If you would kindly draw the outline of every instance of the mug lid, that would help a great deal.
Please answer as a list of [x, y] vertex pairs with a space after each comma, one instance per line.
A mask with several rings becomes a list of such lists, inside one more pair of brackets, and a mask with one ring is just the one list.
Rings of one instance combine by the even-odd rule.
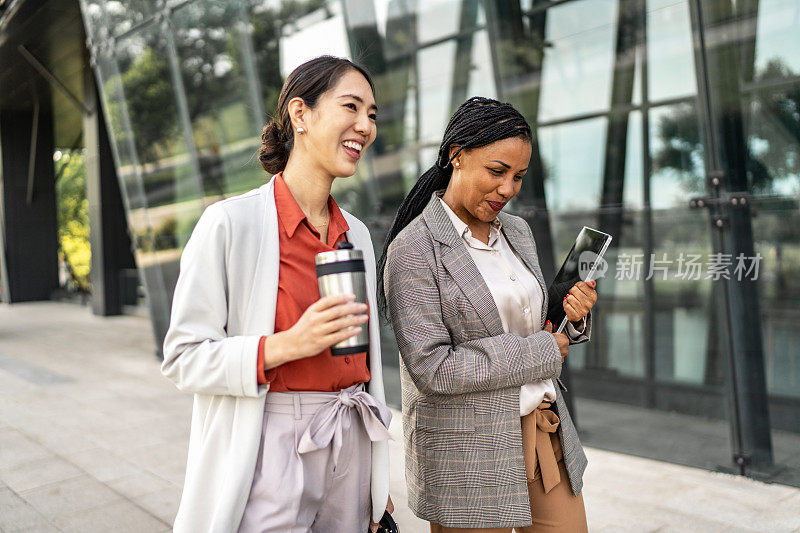
[[315, 257], [315, 264], [318, 265], [338, 262], [356, 260], [363, 260], [363, 252], [359, 249], [353, 248], [351, 244], [349, 249], [345, 248], [318, 253]]

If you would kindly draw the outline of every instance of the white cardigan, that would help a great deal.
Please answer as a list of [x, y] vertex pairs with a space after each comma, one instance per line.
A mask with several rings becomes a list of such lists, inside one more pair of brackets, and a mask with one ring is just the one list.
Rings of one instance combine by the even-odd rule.
[[[274, 332], [279, 268], [279, 237], [273, 180], [250, 192], [215, 203], [205, 210], [183, 252], [173, 303], [170, 326], [165, 338], [162, 373], [174, 382], [180, 390], [195, 393], [184, 490], [174, 526], [176, 532], [213, 532], [228, 533], [238, 529], [249, 494], [259, 449], [264, 405], [268, 387], [257, 384], [257, 358], [259, 338]], [[367, 228], [361, 221], [341, 210], [350, 228], [346, 235], [350, 243], [364, 252], [368, 290], [370, 344], [369, 363], [371, 378], [366, 390], [378, 401], [385, 404], [375, 291], [376, 283], [374, 250]], [[371, 491], [373, 520], [377, 522], [384, 512], [389, 492], [389, 465], [388, 442], [372, 442], [372, 472]]]

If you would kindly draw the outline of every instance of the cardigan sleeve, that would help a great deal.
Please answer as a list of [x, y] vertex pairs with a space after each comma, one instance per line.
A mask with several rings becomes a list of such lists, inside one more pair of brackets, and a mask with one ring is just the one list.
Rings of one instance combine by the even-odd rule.
[[508, 333], [475, 339], [454, 345], [442, 315], [441, 296], [434, 271], [427, 261], [417, 242], [408, 242], [401, 234], [392, 243], [388, 251], [384, 285], [390, 317], [404, 364], [418, 389], [427, 394], [455, 395], [519, 386], [533, 381], [554, 378], [560, 375], [562, 362], [559, 348], [553, 335], [543, 330], [526, 337]]
[[205, 394], [255, 397], [259, 395], [257, 376], [260, 335], [246, 336], [228, 336], [226, 330], [228, 315], [227, 255], [230, 244], [231, 230], [229, 218], [221, 205], [215, 204], [208, 207], [199, 220], [183, 252], [180, 264], [180, 272], [174, 294], [170, 324], [164, 343], [164, 359], [160, 370], [183, 391]]

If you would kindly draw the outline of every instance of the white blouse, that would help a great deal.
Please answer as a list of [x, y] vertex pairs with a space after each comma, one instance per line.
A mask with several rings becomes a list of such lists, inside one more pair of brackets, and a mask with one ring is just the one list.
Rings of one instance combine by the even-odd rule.
[[[497, 218], [491, 223], [488, 245], [473, 237], [468, 225], [462, 221], [440, 197], [439, 199], [459, 235], [464, 241], [470, 254], [489, 289], [497, 306], [502, 323], [505, 332], [526, 337], [541, 330], [540, 323], [543, 301], [543, 288], [515, 251], [510, 246], [501, 230], [502, 224]], [[557, 398], [553, 379], [533, 381], [522, 386], [520, 392], [520, 415], [524, 416], [530, 413], [543, 401], [554, 402]], [[567, 332], [572, 338], [581, 332], [568, 323]]]

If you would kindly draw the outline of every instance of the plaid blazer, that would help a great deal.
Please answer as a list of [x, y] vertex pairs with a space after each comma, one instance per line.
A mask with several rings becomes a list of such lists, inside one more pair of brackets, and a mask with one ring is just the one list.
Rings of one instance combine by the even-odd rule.
[[[392, 242], [388, 251], [384, 284], [391, 320], [401, 354], [402, 403], [409, 505], [418, 517], [450, 527], [490, 528], [531, 525], [531, 516], [521, 434], [519, 395], [521, 385], [534, 380], [558, 378], [561, 371], [561, 356], [553, 335], [542, 331], [525, 338], [504, 332], [496, 304], [467, 249], [435, 195], [420, 216], [411, 222]], [[517, 216], [499, 213], [503, 234], [543, 287], [542, 325], [547, 312], [547, 291], [539, 264], [533, 235], [527, 223]], [[557, 412], [562, 422], [558, 429], [571, 488], [576, 495], [580, 493], [586, 458], [557, 382]], [[588, 318], [586, 331], [577, 342], [587, 341], [592, 321]]]

